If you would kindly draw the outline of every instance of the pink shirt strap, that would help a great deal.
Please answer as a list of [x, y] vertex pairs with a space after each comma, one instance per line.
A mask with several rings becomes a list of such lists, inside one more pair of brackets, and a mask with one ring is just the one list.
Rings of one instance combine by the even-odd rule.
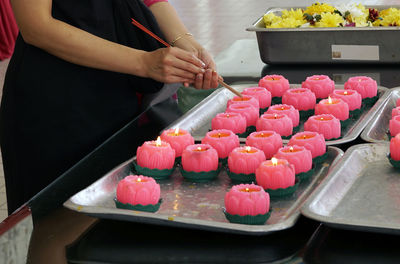
[[168, 2], [168, 0], [143, 0], [144, 4], [149, 7], [154, 4], [158, 2]]

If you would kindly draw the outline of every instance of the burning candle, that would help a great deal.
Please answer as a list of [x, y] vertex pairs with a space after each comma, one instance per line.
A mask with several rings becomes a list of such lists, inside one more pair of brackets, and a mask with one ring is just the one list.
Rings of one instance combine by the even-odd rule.
[[316, 102], [316, 97], [314, 93], [310, 90], [306, 88], [293, 88], [295, 89], [290, 89], [286, 91], [284, 95], [282, 97], [282, 103], [287, 105], [291, 105], [295, 108], [301, 111], [305, 111], [312, 110], [315, 108]]
[[248, 103], [252, 105], [257, 109], [259, 110], [259, 108], [260, 108], [258, 99], [252, 96], [248, 95], [243, 95], [242, 97], [236, 96], [229, 100], [228, 99], [227, 106], [228, 108], [231, 104], [240, 103]]
[[194, 143], [194, 139], [190, 134], [188, 131], [181, 129], [178, 128], [174, 129], [164, 130], [160, 137], [162, 141], [168, 142], [175, 151], [175, 156], [177, 157], [181, 157], [183, 151], [187, 146], [195, 144]]
[[330, 95], [331, 98], [339, 98], [348, 104], [349, 110], [349, 111], [353, 111], [361, 108], [362, 100], [361, 96], [357, 91], [353, 90], [344, 90], [336, 89]]
[[321, 100], [316, 106], [315, 109], [315, 113], [316, 115], [327, 114], [331, 114], [337, 118], [342, 121], [347, 120], [349, 117], [349, 105], [339, 98], [334, 98], [328, 97], [328, 99]]
[[398, 115], [400, 115], [400, 107], [395, 107], [394, 109], [393, 107], [391, 114], [392, 118], [393, 118]]
[[341, 134], [341, 127], [340, 120], [330, 114], [321, 114], [323, 115], [319, 115], [311, 116], [304, 124], [304, 131], [313, 131], [323, 135], [326, 141], [327, 140], [337, 138], [339, 138]]
[[376, 81], [369, 77], [365, 76], [355, 76], [357, 77], [352, 77], [348, 79], [348, 80], [344, 85], [344, 89], [348, 89], [355, 90], [361, 95], [362, 99], [375, 97], [377, 94], [377, 85]]
[[303, 146], [309, 150], [310, 150], [312, 155], [313, 159], [320, 156], [324, 155], [326, 152], [326, 143], [323, 135], [316, 132], [310, 131], [303, 131], [305, 132], [300, 132], [292, 136], [288, 143], [288, 146], [298, 145], [299, 146]]
[[245, 88], [242, 93], [243, 95], [247, 95], [255, 97], [258, 100], [260, 109], [264, 109], [270, 106], [271, 104], [271, 94], [266, 88], [262, 87], [247, 87], [249, 88]]
[[285, 92], [290, 88], [289, 81], [281, 75], [265, 75], [259, 82], [259, 86], [265, 88], [270, 92], [272, 97], [282, 97]]
[[214, 171], [218, 169], [218, 154], [216, 150], [207, 144], [195, 144], [189, 146], [183, 151], [182, 156], [182, 167], [184, 171], [203, 172]]
[[277, 153], [276, 153], [274, 157], [278, 159], [286, 159], [289, 163], [294, 165], [295, 170], [295, 174], [297, 174], [307, 172], [312, 169], [312, 155], [310, 151], [304, 147], [302, 146], [292, 145], [294, 146], [287, 146], [279, 149]]
[[277, 150], [283, 146], [283, 144], [281, 136], [277, 133], [273, 131], [257, 131], [259, 132], [254, 132], [249, 135], [246, 139], [246, 145], [249, 146], [257, 148], [263, 151], [265, 155], [266, 158], [269, 159], [277, 152]]
[[167, 169], [172, 169], [174, 165], [175, 159], [175, 150], [171, 147], [169, 143], [162, 141], [159, 136], [156, 141], [147, 141], [141, 146], [137, 148], [137, 154], [136, 161], [139, 166], [145, 168], [162, 170]]
[[257, 121], [256, 126], [256, 130], [258, 131], [262, 131], [266, 130], [270, 131], [274, 131], [280, 135], [286, 137], [292, 135], [293, 131], [293, 126], [292, 119], [291, 119], [285, 114], [270, 114], [266, 113], [268, 114], [263, 114]]
[[232, 151], [229, 155], [228, 161], [228, 165], [230, 172], [238, 174], [254, 174], [256, 169], [262, 162], [266, 160], [264, 152], [254, 147], [248, 146], [243, 147], [238, 147], [232, 150]]
[[327, 98], [330, 93], [332, 93], [335, 88], [335, 84], [333, 80], [331, 80], [328, 76], [324, 75], [312, 75], [314, 76], [307, 77], [305, 81], [303, 82], [302, 83], [302, 88], [307, 88], [309, 89], [315, 94], [316, 98], [320, 99], [323, 98]]
[[215, 116], [212, 120], [211, 122], [211, 126], [212, 130], [225, 129], [231, 130], [233, 133], [237, 134], [241, 134], [246, 132], [247, 125], [246, 120], [246, 119], [242, 114], [230, 112], [226, 112], [224, 113], [220, 113]]
[[263, 161], [260, 165], [256, 170], [256, 178], [257, 184], [261, 186], [265, 189], [270, 189], [275, 190], [279, 188], [287, 188], [295, 185], [295, 170], [294, 165], [289, 163], [286, 159], [280, 159], [272, 158], [271, 160]]
[[224, 202], [225, 203], [226, 212], [232, 215], [242, 215], [240, 216], [250, 215], [255, 216], [261, 214], [265, 214], [269, 211], [270, 205], [270, 198], [268, 193], [264, 191], [263, 187], [253, 184], [240, 184], [232, 187], [230, 191], [226, 193]]
[[391, 139], [390, 144], [390, 155], [391, 159], [395, 160], [396, 161], [400, 161], [400, 134], [397, 134], [396, 136]]
[[300, 117], [299, 115], [299, 111], [292, 106], [293, 105], [281, 104], [277, 104], [272, 106], [267, 110], [266, 114], [286, 114], [292, 121], [293, 127], [297, 127], [299, 124]]
[[255, 126], [259, 116], [259, 109], [255, 108], [254, 106], [248, 103], [237, 103], [229, 105], [226, 112], [231, 112], [238, 113], [244, 116], [246, 119], [247, 126]]
[[240, 143], [239, 141], [239, 137], [231, 131], [229, 130], [223, 129], [219, 129], [221, 130], [215, 130], [208, 132], [202, 140], [202, 144], [208, 144], [214, 148], [218, 153], [219, 159], [223, 159], [227, 158], [229, 154], [234, 148], [239, 147]]
[[393, 137], [400, 133], [400, 115], [396, 116], [394, 116], [389, 122], [389, 128], [391, 136]]
[[124, 204], [139, 205], [155, 205], [159, 202], [160, 198], [160, 186], [153, 178], [140, 175], [128, 175], [118, 183], [116, 191], [116, 196], [118, 201]]

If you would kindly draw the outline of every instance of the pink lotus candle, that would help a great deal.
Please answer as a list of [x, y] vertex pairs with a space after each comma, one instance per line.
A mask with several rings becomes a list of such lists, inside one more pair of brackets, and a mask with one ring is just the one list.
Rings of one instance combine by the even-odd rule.
[[270, 92], [272, 97], [282, 97], [285, 92], [290, 88], [289, 82], [287, 79], [280, 75], [266, 75], [266, 76], [261, 79], [260, 78], [259, 85], [260, 87], [264, 87]]
[[323, 135], [316, 132], [310, 131], [303, 131], [305, 132], [300, 132], [292, 136], [288, 143], [288, 146], [298, 145], [299, 146], [303, 146], [309, 150], [310, 150], [312, 154], [312, 158], [316, 158], [316, 157], [324, 155], [326, 152], [326, 143]]
[[348, 79], [348, 81], [344, 84], [344, 88], [347, 89], [356, 90], [361, 95], [362, 99], [369, 98], [373, 97], [377, 95], [377, 85], [376, 81], [369, 77], [365, 76], [355, 76], [357, 77], [352, 77]]
[[293, 126], [292, 119], [291, 119], [285, 114], [263, 114], [257, 121], [256, 126], [256, 130], [259, 131], [269, 130], [274, 131], [280, 135], [286, 137], [292, 135], [293, 131]]
[[259, 116], [259, 109], [256, 108], [252, 105], [248, 103], [237, 103], [229, 105], [226, 112], [231, 112], [238, 113], [244, 116], [246, 119], [247, 126], [255, 126]]
[[243, 95], [247, 95], [255, 97], [259, 102], [259, 107], [262, 109], [264, 109], [270, 106], [271, 104], [271, 94], [266, 88], [262, 87], [247, 87], [249, 88], [245, 88], [242, 93]]
[[136, 161], [139, 166], [151, 169], [157, 169], [161, 170], [166, 169], [172, 169], [174, 165], [175, 159], [175, 151], [170, 145], [170, 144], [161, 140], [159, 136], [156, 141], [149, 141], [145, 142], [142, 146], [138, 147]]
[[282, 97], [282, 103], [287, 105], [291, 105], [295, 108], [301, 111], [306, 111], [314, 109], [316, 104], [316, 97], [314, 93], [310, 90], [306, 88], [293, 88], [295, 89], [290, 89], [286, 91], [284, 95]]
[[307, 88], [309, 89], [315, 94], [316, 98], [320, 99], [323, 98], [327, 98], [330, 93], [332, 93], [335, 88], [335, 84], [333, 80], [331, 80], [328, 76], [324, 75], [312, 75], [314, 76], [307, 77], [305, 81], [303, 82], [302, 83], [302, 88]]
[[289, 163], [294, 165], [295, 170], [295, 174], [304, 173], [302, 172], [307, 172], [312, 169], [312, 156], [311, 152], [307, 149], [305, 147], [301, 146], [293, 145], [295, 146], [287, 146], [279, 149], [277, 153], [276, 153], [274, 157], [278, 159], [286, 159]]
[[247, 215], [251, 215], [253, 216], [261, 214], [265, 214], [269, 211], [270, 207], [270, 198], [268, 193], [264, 191], [263, 187], [253, 184], [240, 184], [232, 187], [230, 191], [226, 193], [224, 201], [225, 203], [226, 212], [233, 215], [239, 215], [243, 216]]
[[389, 122], [389, 127], [390, 133], [392, 137], [395, 136], [400, 133], [400, 115], [396, 116], [394, 116]]
[[286, 114], [292, 121], [293, 127], [297, 127], [299, 124], [300, 117], [299, 115], [299, 111], [292, 106], [293, 105], [281, 104], [276, 104], [278, 105], [274, 105], [269, 108], [266, 113], [269, 114]]
[[398, 115], [400, 115], [400, 107], [395, 107], [397, 108], [393, 108], [391, 114], [392, 118], [393, 118]]
[[339, 138], [341, 134], [341, 127], [340, 120], [330, 114], [321, 114], [323, 115], [319, 115], [311, 116], [304, 124], [304, 131], [313, 131], [323, 135], [326, 141], [327, 140], [335, 138]]
[[229, 154], [234, 148], [239, 147], [240, 143], [239, 141], [239, 137], [231, 131], [226, 129], [221, 129], [219, 130], [215, 130], [208, 132], [202, 140], [202, 144], [208, 144], [214, 148], [218, 153], [219, 158], [223, 159], [228, 157]]
[[316, 105], [315, 109], [315, 113], [316, 115], [327, 114], [331, 114], [337, 118], [342, 121], [347, 120], [349, 117], [349, 107], [347, 103], [346, 103], [342, 100], [338, 98], [334, 98], [328, 97], [330, 98], [322, 100]]
[[281, 159], [271, 158], [273, 159], [262, 162], [260, 166], [256, 170], [256, 178], [257, 184], [261, 186], [265, 189], [270, 189], [275, 190], [279, 188], [287, 188], [295, 184], [295, 170], [294, 165], [289, 163], [286, 159]]
[[259, 132], [254, 132], [249, 135], [246, 139], [246, 145], [249, 146], [257, 148], [263, 151], [267, 159], [271, 158], [277, 151], [277, 150], [283, 146], [283, 144], [281, 136], [277, 133], [273, 131], [257, 131]]
[[238, 113], [228, 112], [224, 112], [226, 113], [220, 113], [215, 116], [212, 120], [211, 122], [211, 126], [212, 130], [225, 129], [231, 130], [233, 133], [237, 134], [241, 134], [245, 132], [246, 132], [247, 125], [246, 118], [242, 115]]
[[189, 146], [183, 151], [182, 156], [182, 166], [183, 170], [187, 171], [200, 172], [204, 172], [213, 171], [218, 169], [218, 154], [216, 150], [207, 144], [195, 144]]
[[259, 110], [259, 108], [260, 108], [258, 99], [252, 96], [248, 95], [243, 95], [242, 97], [236, 96], [229, 100], [228, 99], [227, 106], [228, 108], [231, 104], [240, 103], [248, 103], [252, 105], [257, 109]]
[[391, 139], [390, 144], [390, 156], [393, 160], [398, 161], [400, 160], [400, 134], [397, 134], [396, 136]]
[[345, 90], [337, 89], [332, 92], [334, 93], [330, 94], [331, 99], [332, 98], [339, 98], [341, 99], [348, 104], [349, 108], [349, 111], [353, 111], [357, 109], [360, 109], [362, 104], [362, 100], [361, 96], [357, 91], [353, 90]]
[[168, 142], [175, 151], [175, 156], [179, 158], [182, 154], [182, 152], [187, 146], [195, 144], [194, 143], [194, 139], [190, 134], [188, 131], [181, 129], [178, 128], [174, 129], [164, 130], [160, 137], [162, 141]]
[[126, 204], [137, 205], [150, 205], [150, 204], [154, 205], [158, 203], [160, 198], [160, 186], [153, 178], [140, 175], [128, 175], [118, 183], [116, 192], [117, 200], [122, 203]]
[[237, 174], [250, 174], [255, 173], [256, 168], [261, 164], [261, 162], [265, 161], [266, 159], [264, 152], [254, 147], [248, 146], [243, 147], [238, 147], [233, 150], [229, 155], [228, 160], [228, 166], [230, 171]]

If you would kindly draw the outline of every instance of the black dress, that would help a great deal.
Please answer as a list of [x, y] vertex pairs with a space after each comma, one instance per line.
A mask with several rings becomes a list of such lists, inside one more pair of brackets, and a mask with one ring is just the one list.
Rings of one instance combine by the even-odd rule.
[[[149, 79], [80, 66], [67, 62], [24, 42], [22, 37], [18, 36], [14, 53], [6, 73], [0, 115], [0, 139], [7, 193], [8, 211], [11, 213], [81, 159], [129, 121], [139, 114], [137, 92], [156, 92], [161, 88], [162, 84]], [[133, 17], [156, 34], [162, 35], [150, 10], [139, 0], [53, 0], [53, 17], [105, 39], [135, 48], [149, 51], [162, 47], [157, 41], [131, 24]]]

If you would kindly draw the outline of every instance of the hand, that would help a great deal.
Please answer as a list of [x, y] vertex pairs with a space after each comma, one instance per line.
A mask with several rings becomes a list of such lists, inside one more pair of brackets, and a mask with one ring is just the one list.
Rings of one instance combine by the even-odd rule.
[[170, 47], [166, 48], [161, 48], [151, 52], [145, 52], [143, 56], [144, 75], [158, 81], [166, 83], [174, 83], [179, 82], [190, 83], [194, 83], [196, 75], [205, 73], [204, 67], [205, 67], [204, 63], [197, 57], [194, 54], [176, 47]]
[[217, 88], [219, 84], [218, 83], [219, 78], [221, 78], [216, 71], [216, 66], [211, 56], [205, 49], [201, 48], [201, 49], [198, 53], [198, 58], [203, 61], [206, 65], [206, 70], [204, 74], [202, 73], [197, 74], [195, 79], [194, 86], [197, 89], [204, 89]]

